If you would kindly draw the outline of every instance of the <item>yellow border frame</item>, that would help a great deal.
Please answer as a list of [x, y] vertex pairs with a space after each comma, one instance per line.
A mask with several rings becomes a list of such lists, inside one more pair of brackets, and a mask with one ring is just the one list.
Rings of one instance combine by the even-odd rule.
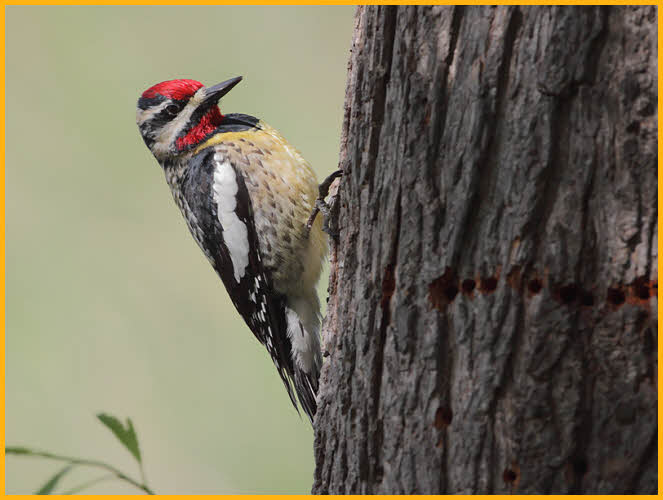
[[[0, 375], [2, 382], [2, 414], [1, 418], [3, 431], [0, 439], [3, 451], [5, 447], [5, 373], [5, 301], [5, 209], [5, 109], [5, 8], [3, 8], [0, 17], [1, 31], [2, 35], [0, 43], [2, 48], [0, 57], [1, 61], [2, 83], [0, 87], [0, 107], [3, 117], [0, 136], [0, 150], [2, 153], [2, 175], [0, 175], [0, 196], [1, 204], [0, 208], [1, 218], [0, 224], [1, 230], [2, 245], [0, 245], [0, 254], [1, 258], [0, 267], [0, 274], [3, 284], [0, 294], [1, 299], [0, 308], [0, 318], [2, 322], [2, 341], [0, 349], [1, 355], [2, 372]], [[1, 461], [2, 469], [0, 472], [0, 494], [5, 495], [5, 456], [3, 452]]]
[[96, 6], [109, 5], [151, 5], [155, 6], [164, 5], [192, 6], [209, 5], [234, 5], [238, 6], [251, 5], [265, 6], [270, 5], [327, 5], [392, 5], [396, 4], [401, 5], [572, 5], [576, 6], [583, 5], [587, 6], [594, 5], [658, 5], [662, 2], [650, 0], [632, 3], [615, 1], [585, 1], [576, 2], [569, 0], [563, 0], [556, 2], [498, 2], [487, 4], [464, 1], [459, 2], [414, 0], [402, 0], [394, 2], [379, 1], [359, 2], [354, 2], [350, 0], [331, 0], [317, 3], [313, 3], [302, 0], [283, 1], [275, 0], [247, 0], [242, 2], [223, 0], [195, 0], [190, 3], [186, 3], [181, 0], [145, 1], [111, 0], [88, 1], [82, 0], [66, 1], [58, 0], [4, 0], [2, 5], [34, 5], [38, 6], [53, 5], [92, 5]]
[[[659, 496], [663, 490], [663, 482], [661, 477], [663, 469], [661, 465], [661, 453], [663, 441], [663, 434], [661, 433], [662, 409], [660, 394], [660, 373], [657, 362], [657, 385], [658, 407], [658, 491]], [[658, 170], [657, 174], [658, 190], [658, 212], [657, 231], [658, 245], [657, 256], [660, 256], [662, 247], [660, 237], [658, 234], [658, 227], [660, 227], [660, 217], [662, 204], [661, 199], [662, 195], [661, 182], [661, 161], [662, 145], [660, 131], [657, 135], [658, 145]], [[659, 21], [658, 30], [658, 46], [657, 51], [658, 59], [657, 63], [658, 93], [658, 118], [660, 118], [663, 107], [660, 98], [661, 90], [663, 86], [661, 79], [660, 55], [663, 44], [663, 40]], [[660, 343], [661, 331], [660, 321], [657, 326], [658, 354], [658, 361], [660, 361], [663, 350]], [[658, 281], [660, 281], [661, 269], [658, 267]], [[657, 20], [660, 19], [660, 9], [657, 9]], [[660, 7], [660, 2], [656, 4]]]
[[[5, 30], [5, 6], [24, 5], [156, 5], [311, 5], [311, 3], [300, 0], [286, 2], [275, 0], [260, 1], [250, 0], [241, 3], [224, 0], [196, 0], [191, 3], [185, 3], [180, 0], [150, 1], [127, 1], [103, 0], [95, 2], [90, 1], [38, 0], [2, 0], [3, 7], [0, 15], [2, 52], [0, 56], [2, 77], [0, 109], [3, 117], [0, 133], [0, 150], [2, 154], [2, 174], [0, 178], [0, 211], [1, 217], [0, 226], [2, 242], [0, 249], [0, 274], [3, 284], [0, 294], [0, 318], [2, 322], [2, 342], [0, 348], [2, 356], [2, 372], [0, 376], [2, 383], [2, 416], [3, 430], [1, 439], [3, 451], [5, 444], [4, 422], [5, 396], [5, 292], [5, 168]], [[529, 5], [662, 5], [662, 1], [645, 1], [632, 3], [613, 1], [591, 1], [575, 2], [567, 0], [556, 2], [524, 2]], [[663, 442], [663, 435], [660, 431], [663, 407], [659, 396], [658, 405], [659, 431], [658, 436], [658, 484], [659, 496], [663, 490], [662, 468], [660, 459]], [[478, 5], [472, 2], [430, 2], [419, 0], [402, 0], [394, 3], [405, 5], [428, 5], [432, 4], [451, 5]], [[658, 139], [658, 211], [659, 217], [663, 206], [661, 199], [663, 193], [660, 181], [660, 159], [663, 151], [660, 133]], [[5, 497], [5, 457], [3, 452], [1, 461], [0, 482], [0, 494]], [[566, 498], [574, 498], [592, 500], [606, 497], [599, 495], [565, 495]], [[330, 0], [323, 5], [355, 5], [358, 3], [347, 0]], [[267, 495], [272, 498], [283, 499], [303, 497], [307, 495]], [[660, 362], [662, 350], [660, 342], [661, 326], [658, 324], [658, 358]], [[659, 97], [663, 86], [661, 79], [661, 68], [658, 64], [658, 91]], [[663, 47], [663, 37], [659, 28], [658, 33], [658, 55]], [[403, 497], [394, 495], [382, 495], [381, 498], [397, 500]], [[496, 5], [523, 5], [515, 2], [495, 2]], [[387, 2], [361, 2], [367, 5], [391, 4]], [[360, 498], [360, 495], [334, 496], [334, 498]], [[158, 495], [167, 498], [180, 498], [187, 495]], [[542, 495], [527, 495], [527, 497], [546, 499], [551, 497]], [[663, 110], [663, 104], [659, 98], [658, 105], [658, 117]], [[242, 498], [263, 497], [263, 495], [241, 495]], [[491, 495], [490, 498], [508, 498], [508, 495]], [[113, 495], [85, 495], [92, 497], [104, 498]], [[14, 498], [30, 497], [32, 495], [10, 495]], [[658, 237], [658, 256], [663, 247]], [[453, 498], [474, 498], [468, 495], [460, 495]], [[644, 495], [637, 498], [657, 498], [653, 495]], [[122, 495], [121, 498], [130, 497], [143, 495]], [[659, 268], [657, 276], [660, 280], [661, 272]], [[659, 383], [661, 377], [657, 374]]]

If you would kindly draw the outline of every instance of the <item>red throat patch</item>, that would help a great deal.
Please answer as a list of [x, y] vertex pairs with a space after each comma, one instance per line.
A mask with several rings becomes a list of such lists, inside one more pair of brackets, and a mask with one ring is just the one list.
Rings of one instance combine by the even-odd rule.
[[223, 120], [224, 117], [217, 106], [213, 106], [202, 118], [199, 123], [195, 126], [184, 136], [177, 139], [176, 144], [179, 151], [183, 151], [189, 147], [200, 143], [210, 134], [216, 130]]
[[146, 90], [142, 95], [143, 98], [153, 98], [159, 95], [176, 100], [181, 100], [190, 98], [197, 90], [203, 87], [203, 84], [197, 81], [188, 79], [176, 79], [159, 83]]

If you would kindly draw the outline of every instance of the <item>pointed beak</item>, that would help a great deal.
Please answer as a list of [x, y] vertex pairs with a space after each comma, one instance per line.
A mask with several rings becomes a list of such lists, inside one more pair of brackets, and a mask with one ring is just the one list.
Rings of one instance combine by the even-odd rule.
[[243, 79], [239, 76], [225, 81], [219, 84], [209, 87], [205, 88], [204, 93], [204, 104], [215, 104], [235, 86]]

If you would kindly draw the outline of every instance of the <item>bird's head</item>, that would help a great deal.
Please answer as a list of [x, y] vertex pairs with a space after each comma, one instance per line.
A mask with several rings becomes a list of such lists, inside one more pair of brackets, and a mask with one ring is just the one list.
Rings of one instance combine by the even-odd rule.
[[204, 87], [198, 80], [180, 79], [161, 82], [147, 89], [138, 100], [136, 120], [143, 139], [156, 158], [160, 160], [172, 155], [180, 154], [189, 150], [206, 139], [220, 125], [224, 118], [218, 107], [218, 101], [237, 84], [243, 77], [236, 77], [210, 87]]

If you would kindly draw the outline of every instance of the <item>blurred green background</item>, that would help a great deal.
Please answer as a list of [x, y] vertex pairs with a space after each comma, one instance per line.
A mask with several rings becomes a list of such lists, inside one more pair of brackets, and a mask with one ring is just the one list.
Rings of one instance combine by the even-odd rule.
[[[312, 163], [320, 178], [336, 169], [354, 7], [9, 7], [6, 15], [6, 444], [23, 445], [65, 454], [104, 459], [133, 474], [136, 470], [131, 456], [93, 416], [100, 411], [134, 419], [150, 485], [160, 493], [309, 493], [313, 474], [312, 430], [307, 420], [297, 417], [270, 360], [233, 308], [222, 285], [187, 230], [158, 165], [141, 141], [135, 123], [135, 103], [141, 92], [158, 81], [181, 77], [196, 79], [209, 86], [239, 74], [245, 78], [221, 103], [222, 110], [257, 115], [281, 131]], [[50, 461], [9, 456], [6, 460], [6, 493], [34, 492], [60, 465]], [[97, 485], [89, 493], [135, 493], [134, 489], [116, 481]], [[63, 481], [64, 488], [98, 475], [97, 471], [80, 469]], [[318, 287], [324, 304], [327, 275]]]

